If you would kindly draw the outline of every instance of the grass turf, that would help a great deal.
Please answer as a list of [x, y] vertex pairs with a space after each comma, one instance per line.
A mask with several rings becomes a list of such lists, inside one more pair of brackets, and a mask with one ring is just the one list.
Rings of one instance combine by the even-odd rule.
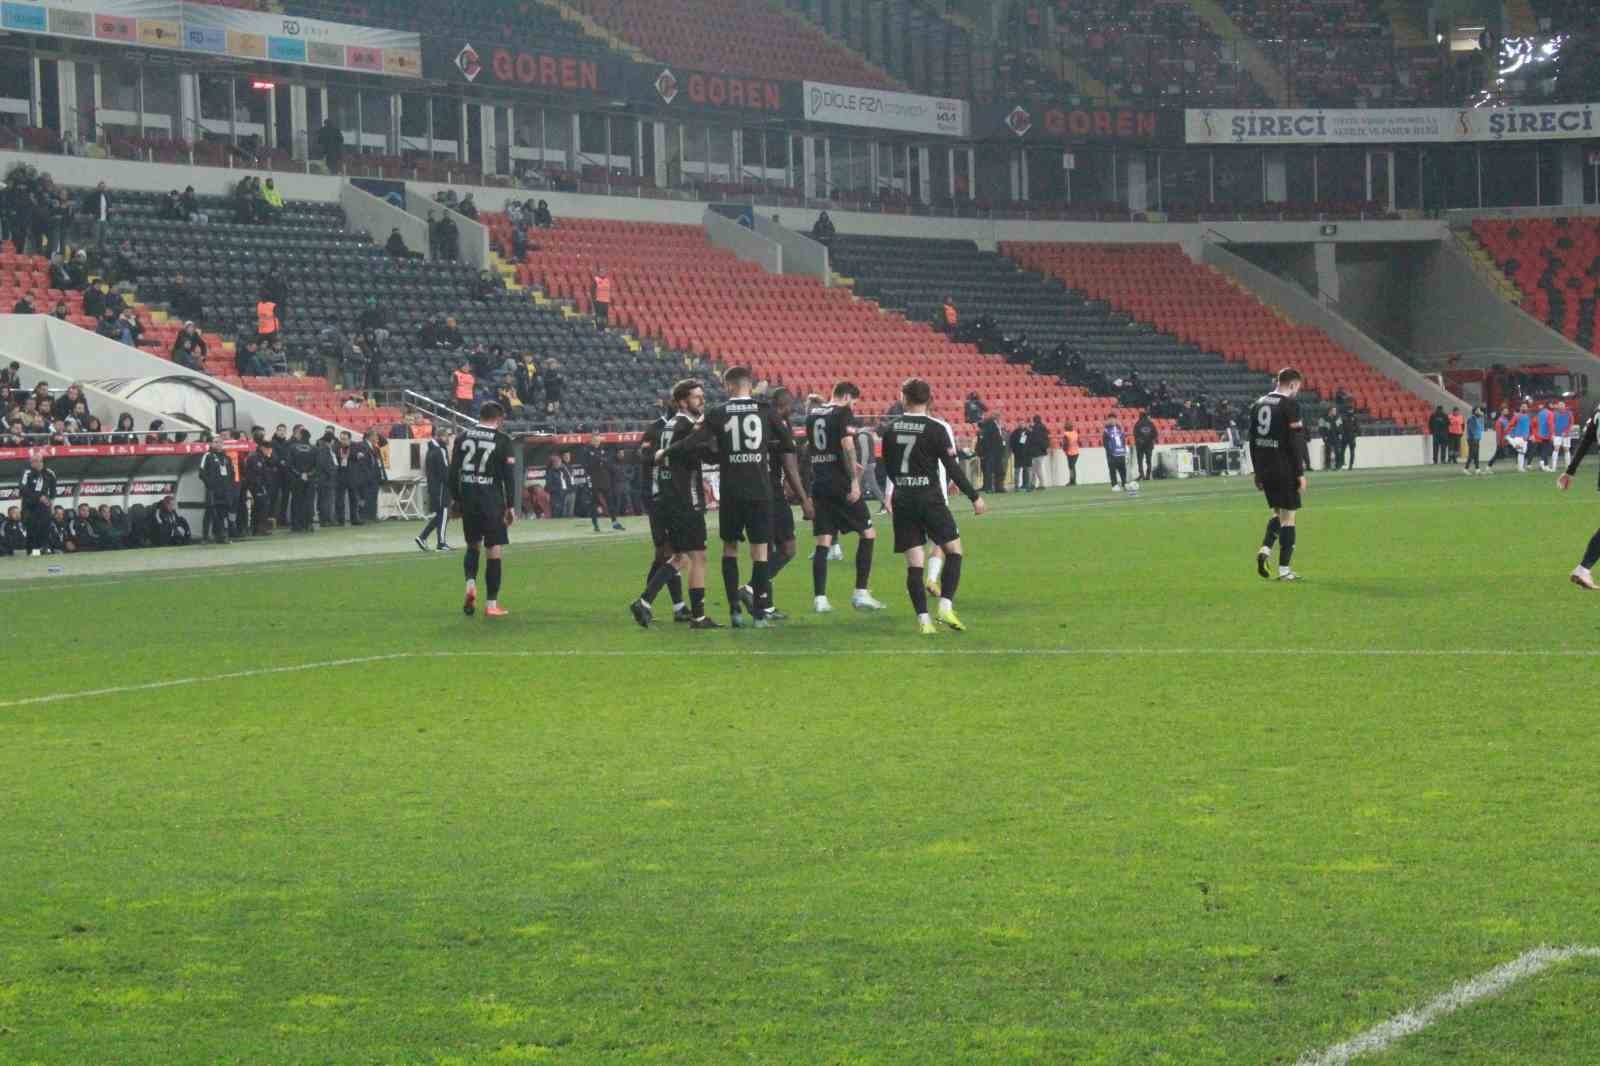
[[[632, 536], [509, 554], [505, 620], [461, 618], [459, 553], [112, 580], [53, 579], [7, 589], [0, 723], [0, 1062], [85, 1063], [1290, 1063], [1541, 943], [1600, 943], [1593, 648], [1587, 603], [1564, 580], [1596, 521], [1588, 493], [1558, 498], [1548, 477], [1359, 473], [1314, 477], [1291, 588], [1253, 575], [1265, 508], [1244, 483], [1163, 483], [1128, 501], [1097, 487], [1002, 499], [984, 520], [958, 506], [968, 556], [959, 606], [972, 632], [919, 639], [910, 622], [899, 561], [884, 550], [873, 583], [889, 613], [810, 616], [807, 559], [786, 570], [777, 591], [796, 619], [770, 632], [639, 631], [624, 609], [643, 577], [645, 546]], [[1559, 968], [1402, 1045], [1394, 1061], [1586, 1063], [1600, 1040], [1591, 960]], [[395, 658], [26, 704], [42, 696], [399, 653]], [[830, 570], [836, 605], [851, 585], [849, 562]]]

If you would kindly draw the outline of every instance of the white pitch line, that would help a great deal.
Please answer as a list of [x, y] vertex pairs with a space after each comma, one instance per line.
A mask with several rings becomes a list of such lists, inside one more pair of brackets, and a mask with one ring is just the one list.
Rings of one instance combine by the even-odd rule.
[[[935, 648], [915, 647], [835, 650], [811, 648], [784, 649], [762, 648], [706, 648], [687, 645], [677, 648], [621, 649], [566, 649], [426, 651], [388, 653], [176, 678], [72, 692], [61, 692], [0, 700], [0, 709], [47, 704], [91, 697], [117, 695], [223, 681], [370, 664], [411, 658], [608, 659], [676, 659], [691, 655], [696, 658], [869, 658], [892, 657], [1006, 658], [1185, 657], [1203, 656], [1256, 657], [1281, 656], [1281, 649], [1247, 648]], [[1318, 649], [1318, 657], [1393, 658], [1517, 658], [1584, 659], [1600, 658], [1600, 649], [1342, 649]]]
[[1346, 1041], [1319, 1052], [1307, 1052], [1296, 1061], [1295, 1066], [1344, 1066], [1354, 1058], [1383, 1051], [1396, 1042], [1426, 1029], [1444, 1017], [1472, 1004], [1498, 995], [1516, 983], [1535, 976], [1553, 966], [1575, 958], [1600, 958], [1600, 947], [1574, 945], [1560, 948], [1538, 947], [1513, 960], [1459, 983], [1419, 1008], [1402, 1012]]

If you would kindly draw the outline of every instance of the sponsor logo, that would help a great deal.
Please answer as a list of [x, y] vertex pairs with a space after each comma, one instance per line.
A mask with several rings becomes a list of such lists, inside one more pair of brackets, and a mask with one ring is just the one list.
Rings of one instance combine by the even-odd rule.
[[547, 55], [497, 48], [492, 51], [488, 68], [495, 80], [502, 83], [599, 92], [599, 66], [594, 60], [581, 60], [568, 56]]
[[676, 77], [670, 69], [663, 69], [657, 77], [654, 84], [656, 92], [665, 103], [671, 104], [678, 94], [678, 82]]
[[1594, 131], [1594, 112], [1588, 107], [1516, 110], [1488, 114], [1488, 133], [1492, 139], [1499, 140], [1508, 137], [1566, 134], [1587, 134]]
[[1005, 124], [1014, 134], [1020, 137], [1025, 135], [1033, 127], [1032, 119], [1028, 111], [1017, 105], [1006, 117]]
[[463, 77], [469, 82], [475, 82], [483, 69], [481, 59], [478, 53], [470, 44], [465, 44], [456, 57], [454, 64]]

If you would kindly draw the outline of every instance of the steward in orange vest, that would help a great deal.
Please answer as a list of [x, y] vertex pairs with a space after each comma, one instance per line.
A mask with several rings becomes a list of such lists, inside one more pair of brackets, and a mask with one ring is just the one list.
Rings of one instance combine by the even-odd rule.
[[270, 300], [263, 299], [257, 303], [258, 331], [258, 340], [266, 341], [277, 335], [279, 328], [276, 303]]
[[602, 328], [607, 327], [612, 294], [611, 281], [604, 268], [599, 268], [593, 277], [592, 282], [591, 300], [595, 316]]

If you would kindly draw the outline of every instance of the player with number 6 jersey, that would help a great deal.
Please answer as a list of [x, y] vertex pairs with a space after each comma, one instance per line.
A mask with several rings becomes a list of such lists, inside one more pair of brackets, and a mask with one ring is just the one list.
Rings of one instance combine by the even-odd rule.
[[828, 555], [837, 538], [848, 532], [860, 537], [855, 558], [856, 579], [851, 606], [863, 610], [882, 610], [885, 606], [871, 595], [869, 587], [876, 533], [862, 492], [863, 469], [857, 460], [853, 405], [861, 393], [854, 383], [841, 380], [832, 390], [832, 402], [812, 409], [806, 417], [806, 433], [815, 515], [813, 530], [815, 541], [813, 561], [814, 609], [819, 614], [833, 611], [827, 596]]
[[937, 633], [928, 609], [928, 591], [924, 583], [925, 546], [930, 540], [942, 549], [944, 556], [937, 621], [958, 632], [965, 629], [953, 606], [961, 576], [963, 558], [959, 530], [945, 497], [945, 474], [972, 501], [975, 515], [984, 515], [987, 505], [960, 467], [953, 432], [948, 424], [927, 414], [932, 389], [927, 382], [913, 377], [902, 385], [904, 412], [883, 424], [884, 456], [895, 535], [895, 551], [907, 558], [907, 590], [923, 636]]
[[1268, 562], [1274, 542], [1279, 544], [1278, 580], [1289, 582], [1300, 580], [1290, 566], [1297, 540], [1296, 513], [1300, 509], [1309, 461], [1307, 438], [1297, 399], [1303, 383], [1301, 372], [1285, 367], [1277, 376], [1275, 389], [1255, 402], [1251, 407], [1248, 442], [1256, 486], [1263, 491], [1273, 514], [1267, 525], [1265, 538], [1257, 554], [1257, 571], [1260, 577], [1269, 579]]
[[461, 514], [466, 545], [464, 560], [466, 588], [463, 610], [469, 616], [475, 612], [477, 574], [481, 547], [487, 550], [486, 580], [487, 592], [486, 616], [499, 617], [509, 613], [497, 602], [502, 574], [501, 553], [508, 540], [508, 529], [514, 520], [517, 498], [515, 449], [510, 437], [502, 430], [503, 410], [497, 402], [484, 402], [479, 415], [479, 425], [462, 429], [455, 438], [449, 471], [451, 493]]

